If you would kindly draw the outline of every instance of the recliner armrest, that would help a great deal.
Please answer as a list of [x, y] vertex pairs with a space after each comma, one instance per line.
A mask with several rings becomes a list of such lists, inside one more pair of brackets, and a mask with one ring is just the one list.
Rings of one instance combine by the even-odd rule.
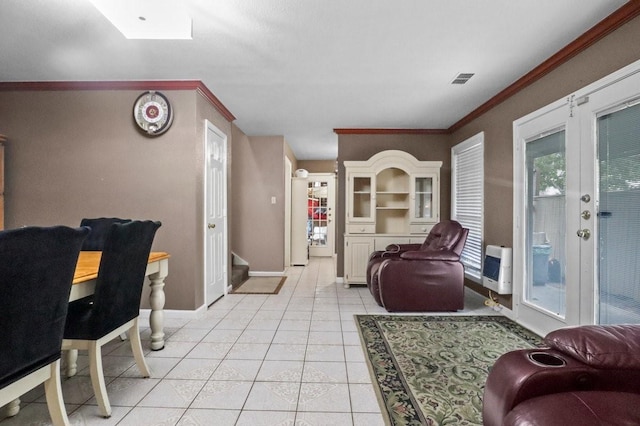
[[446, 250], [439, 250], [437, 251], [408, 251], [401, 254], [400, 257], [405, 260], [429, 260], [452, 261], [459, 261], [459, 256], [452, 251]]
[[546, 336], [544, 340], [549, 346], [578, 360], [592, 367], [607, 369], [640, 369], [640, 325], [585, 325], [581, 326], [569, 327], [553, 331]]
[[400, 253], [404, 252], [409, 251], [419, 250], [422, 245], [423, 244], [413, 243], [405, 243], [401, 244], [397, 243], [393, 243], [386, 246], [385, 249], [386, 252], [391, 252]]

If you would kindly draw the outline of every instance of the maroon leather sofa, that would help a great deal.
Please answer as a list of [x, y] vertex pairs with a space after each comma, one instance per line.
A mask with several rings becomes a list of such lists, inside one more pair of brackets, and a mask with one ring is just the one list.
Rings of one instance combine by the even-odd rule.
[[423, 244], [391, 244], [383, 251], [377, 251], [371, 254], [367, 268], [367, 285], [372, 295], [378, 304], [391, 312], [408, 311], [455, 311], [464, 308], [464, 268], [459, 259], [468, 235], [468, 229], [464, 228], [456, 221], [441, 221], [433, 227]]
[[501, 356], [492, 367], [485, 386], [483, 401], [483, 421], [485, 426], [569, 426], [640, 425], [640, 325], [573, 326], [548, 333], [544, 340], [548, 348], [520, 350], [510, 352]]

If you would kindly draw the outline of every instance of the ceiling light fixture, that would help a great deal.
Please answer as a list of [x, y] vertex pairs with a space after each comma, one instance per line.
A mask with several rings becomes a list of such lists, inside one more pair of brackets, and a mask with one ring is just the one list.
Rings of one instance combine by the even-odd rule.
[[475, 74], [473, 73], [459, 73], [451, 82], [451, 84], [459, 84], [459, 85], [467, 83]]
[[180, 2], [171, 0], [91, 0], [92, 4], [128, 39], [192, 39], [192, 19], [181, 6]]

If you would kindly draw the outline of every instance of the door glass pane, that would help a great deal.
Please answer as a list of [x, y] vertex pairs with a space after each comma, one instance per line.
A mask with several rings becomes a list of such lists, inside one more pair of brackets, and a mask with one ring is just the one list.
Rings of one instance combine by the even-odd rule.
[[565, 131], [561, 130], [526, 143], [527, 179], [527, 216], [526, 242], [527, 280], [524, 293], [528, 302], [564, 319], [566, 308], [565, 285], [565, 270], [566, 260], [565, 255], [566, 207], [565, 194], [566, 190], [565, 141]]
[[598, 229], [598, 281], [599, 296], [598, 323], [603, 324], [630, 323], [640, 323], [640, 270], [638, 259], [640, 251], [640, 240], [638, 236], [640, 232], [640, 105], [636, 105], [598, 118], [599, 192]]
[[328, 230], [328, 182], [312, 181], [308, 185], [308, 216], [307, 229], [309, 242], [311, 246], [323, 247], [327, 246]]
[[428, 219], [432, 218], [432, 178], [428, 177], [417, 177], [415, 181], [415, 218], [420, 219]]

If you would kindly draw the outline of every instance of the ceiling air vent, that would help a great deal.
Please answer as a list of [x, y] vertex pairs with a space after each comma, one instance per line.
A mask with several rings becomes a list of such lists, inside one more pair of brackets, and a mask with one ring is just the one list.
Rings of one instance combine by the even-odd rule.
[[474, 73], [459, 73], [453, 80], [450, 84], [463, 84], [467, 83], [472, 76], [474, 76]]

